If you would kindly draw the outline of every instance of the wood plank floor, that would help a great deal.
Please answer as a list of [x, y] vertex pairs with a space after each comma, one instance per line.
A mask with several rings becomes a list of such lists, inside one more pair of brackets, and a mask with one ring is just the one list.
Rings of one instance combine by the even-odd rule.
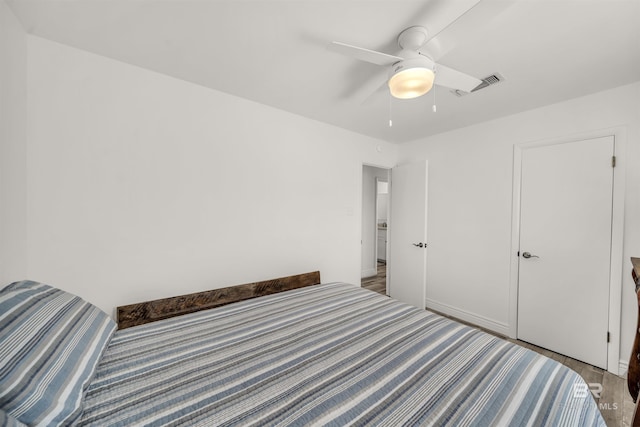
[[361, 287], [386, 295], [386, 263], [384, 262], [378, 261], [377, 266], [377, 274], [378, 275], [362, 279], [361, 283]]
[[[596, 391], [601, 386], [600, 397], [594, 396], [604, 419], [608, 427], [626, 427], [631, 425], [634, 408], [634, 404], [628, 391], [625, 378], [610, 373], [599, 368], [534, 345], [518, 340], [507, 338], [486, 329], [479, 328], [491, 334], [530, 349], [555, 360], [572, 369], [582, 376], [587, 383], [592, 385], [592, 391]], [[386, 296], [386, 264], [378, 261], [378, 275], [362, 279], [360, 286]], [[478, 326], [454, 318], [443, 313], [437, 313], [444, 316], [474, 327]]]

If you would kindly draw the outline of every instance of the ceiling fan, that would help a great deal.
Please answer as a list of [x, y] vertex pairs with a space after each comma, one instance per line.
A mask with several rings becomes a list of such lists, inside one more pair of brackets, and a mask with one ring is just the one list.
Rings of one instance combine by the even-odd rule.
[[[386, 67], [386, 74], [381, 75], [376, 90], [386, 83], [392, 96], [402, 99], [410, 99], [419, 97], [430, 91], [434, 84], [463, 92], [470, 92], [483, 82], [479, 79], [436, 62], [427, 50], [436, 50], [435, 36], [441, 37], [441, 33], [430, 35], [424, 26], [411, 26], [402, 31], [396, 39], [401, 51], [393, 55], [335, 41], [328, 45], [329, 50], [363, 61]], [[453, 21], [461, 21], [459, 27], [469, 27], [487, 15], [495, 13], [497, 7], [491, 6], [487, 8], [474, 8], [480, 10], [475, 13], [463, 13], [463, 19], [459, 17]], [[449, 31], [452, 21], [443, 27]], [[443, 51], [433, 53], [441, 56]]]

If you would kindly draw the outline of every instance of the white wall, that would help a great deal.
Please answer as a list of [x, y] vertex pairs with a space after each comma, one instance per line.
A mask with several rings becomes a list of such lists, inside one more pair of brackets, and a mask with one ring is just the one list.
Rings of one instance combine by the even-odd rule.
[[166, 76], [29, 35], [28, 152], [28, 277], [77, 293], [110, 313], [118, 305], [320, 269], [323, 281], [343, 281], [359, 284], [361, 179], [362, 163], [393, 166], [398, 147]]
[[619, 161], [626, 161], [626, 183], [622, 317], [620, 358], [624, 360], [630, 351], [636, 318], [635, 297], [630, 276], [629, 256], [640, 256], [640, 82], [603, 92], [461, 129], [401, 145], [399, 155], [400, 162], [427, 158], [429, 162], [428, 253], [427, 298], [444, 310], [456, 315], [466, 314], [468, 319], [484, 321], [484, 325], [500, 331], [509, 329], [509, 302], [513, 148], [514, 144], [568, 136], [613, 127], [624, 127], [627, 135], [627, 153], [619, 153]]
[[[0, 158], [0, 278], [4, 283], [25, 278], [48, 282], [78, 294], [111, 313], [116, 305], [312, 270], [320, 268], [324, 279], [359, 283], [362, 163], [391, 167], [398, 161], [429, 159], [429, 216], [428, 298], [498, 327], [508, 327], [512, 152], [514, 144], [616, 126], [627, 127], [627, 183], [624, 258], [640, 254], [640, 88], [638, 83], [420, 140], [398, 147], [235, 97], [35, 37], [26, 36], [4, 2], [0, 0], [0, 121], [2, 142]], [[635, 300], [626, 264], [623, 285], [621, 358], [628, 353], [635, 324]]]
[[361, 223], [362, 231], [362, 250], [361, 254], [362, 260], [362, 266], [361, 277], [368, 277], [376, 275], [377, 269], [376, 238], [377, 240], [376, 201], [376, 178], [383, 180], [388, 180], [389, 173], [387, 169], [378, 168], [373, 166], [363, 165], [362, 184], [362, 219]]
[[27, 86], [26, 72], [27, 68], [27, 36], [21, 25], [3, 0], [0, 0], [0, 287], [11, 281], [24, 279], [27, 273], [26, 256], [26, 178], [26, 128], [27, 124], [26, 108]]

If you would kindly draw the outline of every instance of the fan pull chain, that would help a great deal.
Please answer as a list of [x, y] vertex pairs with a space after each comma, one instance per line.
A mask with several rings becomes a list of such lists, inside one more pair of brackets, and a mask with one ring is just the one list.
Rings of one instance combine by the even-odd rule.
[[393, 126], [392, 115], [392, 97], [390, 92], [389, 94], [389, 103], [388, 107], [389, 123], [389, 127], [391, 127]]
[[432, 89], [433, 93], [433, 104], [432, 109], [433, 113], [435, 113], [437, 112], [436, 99], [436, 86], [434, 85]]

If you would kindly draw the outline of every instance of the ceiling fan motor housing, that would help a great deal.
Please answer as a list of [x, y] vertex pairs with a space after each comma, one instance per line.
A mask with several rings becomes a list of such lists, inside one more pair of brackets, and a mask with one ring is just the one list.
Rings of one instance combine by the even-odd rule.
[[406, 29], [401, 32], [398, 37], [397, 42], [401, 49], [413, 50], [417, 50], [425, 44], [428, 39], [428, 33], [425, 27], [419, 26], [414, 26]]
[[417, 68], [425, 68], [429, 69], [433, 71], [434, 65], [433, 61], [426, 57], [421, 55], [418, 55], [412, 58], [408, 58], [397, 62], [392, 65], [389, 72], [389, 78], [393, 77], [397, 73], [408, 69]]

